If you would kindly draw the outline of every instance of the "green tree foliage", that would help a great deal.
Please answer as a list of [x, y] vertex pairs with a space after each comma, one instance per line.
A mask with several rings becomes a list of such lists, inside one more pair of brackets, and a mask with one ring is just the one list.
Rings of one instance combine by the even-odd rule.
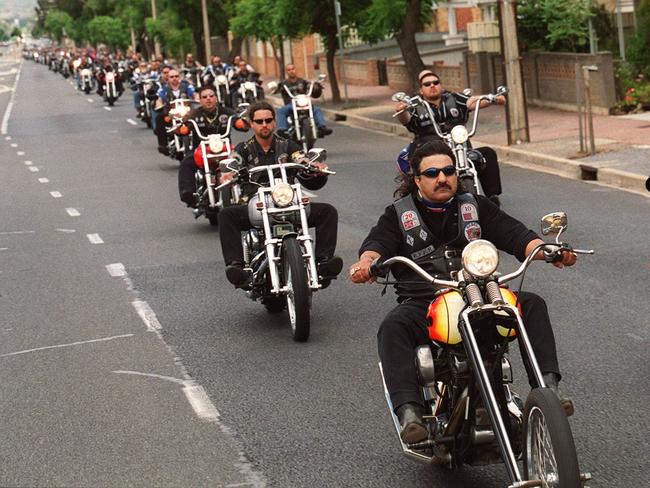
[[70, 37], [74, 36], [73, 20], [71, 16], [66, 12], [58, 10], [50, 10], [48, 13], [44, 23], [44, 31], [54, 37], [60, 43], [65, 36]]
[[171, 10], [166, 10], [159, 14], [156, 20], [148, 17], [145, 21], [146, 31], [150, 38], [159, 40], [169, 54], [180, 59], [185, 54], [194, 50], [192, 31], [189, 27], [178, 27], [182, 24], [177, 13]]
[[86, 26], [87, 39], [94, 44], [98, 44], [103, 43], [113, 49], [124, 48], [129, 44], [129, 34], [127, 29], [121, 19], [107, 16], [99, 16], [93, 18]]
[[647, 78], [650, 77], [650, 0], [641, 0], [637, 14], [637, 27], [635, 35], [629, 44], [626, 51], [626, 56], [633, 69], [642, 74]]
[[22, 33], [20, 29], [21, 28], [15, 27], [11, 30], [10, 37], [19, 37], [23, 34]]
[[588, 21], [594, 14], [594, 9], [592, 5], [584, 0], [520, 0], [517, 4], [518, 26], [521, 44], [527, 49], [539, 49], [549, 51], [576, 52], [583, 52], [587, 50], [589, 41]]

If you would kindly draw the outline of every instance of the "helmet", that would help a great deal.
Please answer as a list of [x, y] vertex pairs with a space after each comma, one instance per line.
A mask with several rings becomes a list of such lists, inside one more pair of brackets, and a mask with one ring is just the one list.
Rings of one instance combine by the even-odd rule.
[[410, 144], [402, 149], [398, 155], [396, 162], [399, 171], [404, 174], [408, 175], [412, 173], [412, 171], [409, 160], [409, 156]]

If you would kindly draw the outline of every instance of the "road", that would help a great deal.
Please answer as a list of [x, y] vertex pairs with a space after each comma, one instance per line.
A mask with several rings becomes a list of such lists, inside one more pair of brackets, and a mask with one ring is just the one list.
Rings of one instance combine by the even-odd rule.
[[[217, 231], [204, 220], [195, 221], [178, 199], [176, 188], [177, 163], [156, 153], [154, 136], [141, 124], [132, 126], [134, 111], [126, 97], [108, 112], [97, 95], [86, 96], [43, 66], [26, 61], [22, 66], [0, 154], [0, 345], [1, 407], [0, 486], [129, 486], [426, 487], [504, 487], [507, 477], [500, 465], [452, 472], [415, 463], [401, 456], [385, 405], [377, 365], [375, 333], [379, 322], [396, 302], [377, 285], [357, 286], [340, 279], [314, 297], [311, 338], [305, 345], [292, 342], [284, 316], [272, 316], [226, 282]], [[649, 199], [610, 188], [503, 165], [504, 209], [535, 229], [540, 215], [561, 208], [569, 213], [567, 239], [578, 247], [596, 249], [597, 255], [582, 257], [575, 267], [561, 271], [541, 263], [530, 269], [524, 286], [543, 295], [550, 305], [566, 389], [578, 407], [571, 421], [582, 469], [593, 473], [592, 488], [644, 486], [648, 439], [641, 419], [650, 400], [648, 381], [649, 303]], [[323, 141], [336, 174], [318, 196], [339, 208], [338, 252], [349, 265], [366, 233], [391, 200], [394, 157], [404, 141], [336, 123], [334, 134]], [[520, 392], [527, 391], [522, 366], [515, 360], [515, 373]], [[13, 91], [0, 94], [0, 114], [5, 113]], [[0, 83], [12, 87], [16, 74], [7, 74]], [[514, 260], [504, 259], [506, 269], [513, 269]]]

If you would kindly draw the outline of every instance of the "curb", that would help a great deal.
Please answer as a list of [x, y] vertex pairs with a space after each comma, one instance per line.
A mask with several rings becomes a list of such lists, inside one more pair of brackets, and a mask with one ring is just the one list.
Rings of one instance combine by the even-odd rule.
[[[492, 147], [497, 153], [500, 161], [522, 162], [532, 169], [548, 172], [567, 178], [586, 181], [595, 181], [622, 189], [629, 190], [648, 196], [648, 190], [646, 186], [647, 177], [637, 174], [610, 168], [598, 168], [572, 160], [526, 150], [511, 146], [503, 146], [482, 143], [478, 140], [473, 141], [478, 148], [483, 145]], [[322, 113], [329, 119], [335, 121], [344, 121], [356, 127], [374, 130], [405, 138], [411, 138], [411, 133], [401, 125], [374, 119], [327, 108], [321, 106]], [[274, 97], [269, 97], [274, 105], [281, 106], [282, 102]]]

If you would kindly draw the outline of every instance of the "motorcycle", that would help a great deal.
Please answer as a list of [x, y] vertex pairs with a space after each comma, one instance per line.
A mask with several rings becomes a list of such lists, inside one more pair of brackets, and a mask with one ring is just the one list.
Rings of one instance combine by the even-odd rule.
[[[286, 307], [288, 313], [293, 339], [299, 342], [308, 341], [310, 330], [311, 298], [313, 292], [321, 288], [315, 260], [312, 239], [309, 233], [307, 221], [310, 209], [309, 197], [305, 196], [299, 183], [292, 183], [291, 173], [298, 171], [318, 171], [328, 174], [336, 174], [328, 170], [316, 170], [311, 164], [327, 157], [324, 149], [311, 149], [306, 163], [282, 160], [275, 164], [239, 170], [235, 179], [217, 186], [218, 191], [232, 184], [236, 178], [240, 184], [255, 185], [258, 191], [248, 200], [248, 214], [251, 227], [242, 238], [244, 254], [244, 268], [252, 277], [247, 293], [252, 300], [261, 301], [270, 313], [279, 313]], [[266, 184], [256, 183], [251, 177], [265, 173], [268, 179]], [[236, 171], [231, 160], [227, 164], [228, 169]]]
[[104, 98], [107, 102], [109, 106], [113, 106], [117, 99], [116, 78], [116, 73], [111, 70], [103, 70], [104, 84]]
[[251, 79], [239, 82], [239, 83], [235, 91], [233, 91], [231, 96], [232, 100], [232, 107], [239, 111], [244, 107], [264, 98], [264, 94], [258, 84], [259, 78], [259, 74], [251, 75]]
[[192, 139], [189, 128], [184, 121], [191, 110], [192, 106], [192, 101], [188, 99], [175, 99], [170, 101], [171, 108], [168, 113], [164, 118], [166, 129], [168, 144], [169, 156], [173, 159], [180, 161], [192, 150]]
[[93, 84], [93, 80], [92, 71], [90, 68], [82, 68], [80, 71], [80, 76], [81, 88], [87, 95], [91, 92]]
[[[312, 81], [306, 94], [293, 94], [289, 88], [284, 84], [283, 87], [287, 94], [291, 97], [292, 109], [292, 113], [288, 118], [288, 137], [301, 145], [304, 152], [308, 151], [313, 147], [318, 136], [318, 133], [313, 111], [311, 96], [315, 85], [324, 81], [327, 76], [321, 73], [316, 81]], [[276, 82], [271, 82], [266, 85], [270, 90], [275, 91], [278, 85]]]
[[[429, 104], [424, 102], [420, 96], [409, 97], [403, 92], [395, 93], [392, 97], [392, 102], [405, 102], [408, 106], [392, 115], [396, 117], [403, 112], [419, 105], [423, 106], [427, 112], [437, 135], [451, 148], [455, 155], [458, 178], [458, 187], [459, 191], [486, 196], [476, 171], [485, 163], [481, 154], [471, 148], [470, 138], [476, 133], [481, 101], [486, 100], [491, 103], [496, 103], [496, 97], [507, 94], [508, 90], [506, 86], [500, 86], [495, 94], [489, 94], [481, 95], [476, 102], [472, 127], [469, 133], [465, 125], [460, 124], [455, 126], [446, 134], [437, 122]], [[398, 165], [402, 171], [409, 171], [408, 164], [402, 165], [398, 157]]]
[[189, 123], [193, 125], [195, 131], [202, 141], [194, 152], [196, 190], [195, 196], [197, 204], [193, 211], [196, 220], [203, 214], [209, 221], [212, 226], [218, 225], [218, 212], [222, 208], [241, 203], [241, 193], [239, 185], [233, 182], [228, 189], [217, 189], [222, 172], [228, 171], [225, 165], [233, 161], [234, 148], [230, 141], [230, 133], [232, 126], [232, 122], [235, 116], [231, 116], [228, 120], [226, 130], [221, 134], [202, 135], [198, 126], [194, 120], [189, 119]]
[[[463, 269], [449, 280], [439, 279], [429, 274], [411, 259], [399, 256], [371, 265], [371, 274], [384, 277], [393, 265], [408, 266], [427, 282], [439, 289], [429, 307], [429, 316], [433, 318], [429, 330], [430, 344], [416, 347], [415, 362], [425, 408], [424, 422], [429, 432], [429, 438], [413, 445], [400, 440], [403, 453], [414, 460], [456, 468], [464, 464], [479, 465], [504, 462], [510, 481], [509, 488], [542, 487], [580, 488], [591, 478], [590, 473], [580, 473], [574, 441], [566, 415], [555, 392], [546, 387], [517, 304], [517, 295], [503, 285], [524, 275], [535, 255], [541, 250], [547, 262], [560, 261], [563, 250], [580, 254], [593, 254], [594, 250], [578, 250], [558, 240], [568, 225], [565, 212], [556, 212], [542, 217], [542, 235], [556, 234], [555, 243], [540, 243], [516, 271], [501, 275], [497, 273], [498, 251], [490, 242], [481, 239], [470, 242], [462, 252]], [[532, 388], [525, 403], [510, 387], [513, 380], [512, 369], [507, 352], [509, 342], [516, 338], [525, 363], [529, 365]], [[387, 403], [399, 438], [400, 425], [388, 392], [381, 363], [379, 363]], [[523, 458], [523, 474], [516, 462]]]

